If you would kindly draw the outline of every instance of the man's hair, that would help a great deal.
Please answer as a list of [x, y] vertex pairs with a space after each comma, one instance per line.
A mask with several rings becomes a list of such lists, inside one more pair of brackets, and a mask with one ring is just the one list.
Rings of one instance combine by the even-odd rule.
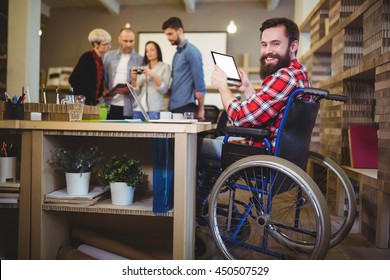
[[178, 28], [182, 28], [184, 29], [181, 19], [177, 17], [172, 17], [168, 19], [163, 23], [162, 28], [164, 30], [168, 28], [172, 28], [176, 30], [180, 29]]
[[132, 32], [136, 37], [136, 33], [135, 30], [130, 27], [122, 27], [120, 30], [119, 34], [120, 34], [124, 31], [129, 31]]
[[289, 39], [289, 44], [290, 46], [292, 42], [296, 40], [299, 41], [300, 33], [299, 29], [296, 23], [289, 19], [282, 17], [279, 17], [275, 18], [271, 18], [263, 22], [262, 26], [260, 27], [261, 35], [264, 30], [281, 25], [285, 27], [286, 31], [286, 35]]

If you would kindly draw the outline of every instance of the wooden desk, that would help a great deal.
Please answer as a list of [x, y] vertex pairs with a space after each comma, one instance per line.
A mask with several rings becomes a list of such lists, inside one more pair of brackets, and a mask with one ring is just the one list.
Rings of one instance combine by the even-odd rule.
[[[20, 121], [19, 126], [22, 131], [23, 142], [31, 151], [29, 155], [25, 157], [23, 165], [31, 167], [31, 259], [53, 259], [53, 249], [49, 252], [47, 248], [65, 237], [68, 232], [62, 232], [60, 222], [52, 215], [46, 218], [44, 210], [48, 208], [43, 203], [44, 194], [53, 190], [53, 183], [57, 180], [52, 169], [48, 166], [47, 161], [50, 151], [55, 145], [57, 141], [64, 141], [66, 137], [87, 137], [92, 144], [95, 140], [100, 143], [106, 139], [155, 138], [174, 138], [174, 150], [175, 154], [174, 171], [174, 201], [173, 220], [173, 259], [194, 259], [195, 199], [196, 169], [197, 133], [210, 129], [212, 125], [207, 123], [191, 124], [111, 123], [24, 121]], [[120, 211], [120, 214], [132, 215], [131, 205], [118, 210], [118, 206], [105, 205], [104, 207], [84, 207], [78, 210], [73, 207], [63, 206], [61, 210], [51, 209], [52, 211], [101, 213]], [[141, 211], [137, 210], [135, 215], [142, 216], [154, 216], [150, 205], [149, 209]], [[55, 233], [50, 231], [59, 228]]]

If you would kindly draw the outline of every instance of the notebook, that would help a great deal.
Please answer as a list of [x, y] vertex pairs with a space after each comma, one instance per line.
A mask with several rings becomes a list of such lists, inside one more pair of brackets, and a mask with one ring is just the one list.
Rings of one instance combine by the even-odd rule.
[[378, 169], [378, 140], [377, 131], [378, 129], [376, 125], [360, 124], [350, 124], [348, 134], [349, 132], [349, 139], [350, 159], [352, 168]]
[[231, 86], [241, 86], [241, 80], [238, 69], [235, 62], [234, 57], [229, 55], [220, 53], [213, 51], [211, 51], [212, 56], [215, 64], [217, 65], [226, 73], [227, 77], [227, 84]]
[[135, 92], [131, 85], [127, 82], [126, 83], [126, 84], [131, 94], [135, 100], [140, 110], [146, 121], [146, 122], [155, 123], [195, 123], [199, 121], [196, 119], [150, 119], [150, 118], [142, 104], [141, 101], [138, 96]]

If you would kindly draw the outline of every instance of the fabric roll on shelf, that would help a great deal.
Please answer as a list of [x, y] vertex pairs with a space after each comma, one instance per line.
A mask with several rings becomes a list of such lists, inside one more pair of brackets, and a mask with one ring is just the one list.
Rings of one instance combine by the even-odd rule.
[[77, 247], [77, 250], [98, 260], [128, 260], [128, 258], [123, 257], [119, 255], [112, 253], [102, 249], [85, 244], [82, 244]]
[[57, 253], [57, 257], [56, 255], [57, 260], [95, 260], [95, 258], [81, 252], [75, 248], [71, 246], [62, 246], [58, 249]]
[[98, 233], [83, 229], [79, 228], [74, 228], [71, 232], [71, 237], [83, 243], [112, 253], [129, 259], [140, 260], [153, 260], [157, 258], [143, 252], [137, 249], [131, 247], [123, 243], [110, 239], [103, 235]]

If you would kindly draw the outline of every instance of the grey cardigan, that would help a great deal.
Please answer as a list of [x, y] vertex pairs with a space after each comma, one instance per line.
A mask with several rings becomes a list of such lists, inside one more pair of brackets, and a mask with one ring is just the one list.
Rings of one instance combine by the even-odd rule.
[[[153, 79], [142, 74], [137, 76], [137, 86], [136, 91], [140, 98], [141, 102], [147, 112], [157, 112], [166, 110], [166, 107], [164, 103], [164, 95], [168, 93], [168, 89], [170, 85], [171, 77], [171, 70], [169, 65], [160, 61], [156, 65], [152, 70], [153, 73], [157, 75], [162, 82], [161, 87], [156, 87]], [[140, 111], [136, 105], [133, 109], [136, 111]]]

